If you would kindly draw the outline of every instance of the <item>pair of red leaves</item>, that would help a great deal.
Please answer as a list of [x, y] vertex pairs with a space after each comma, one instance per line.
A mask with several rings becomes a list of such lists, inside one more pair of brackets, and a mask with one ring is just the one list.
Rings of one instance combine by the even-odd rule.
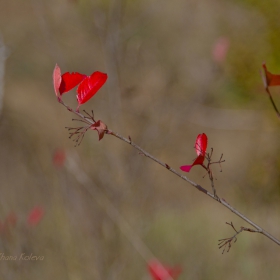
[[57, 97], [60, 99], [61, 95], [69, 91], [78, 85], [77, 92], [77, 96], [78, 106], [76, 110], [79, 113], [79, 108], [81, 104], [83, 104], [96, 94], [99, 89], [103, 86], [107, 79], [107, 74], [97, 71], [93, 73], [89, 76], [75, 72], [71, 73], [67, 72], [61, 75], [60, 67], [56, 63], [53, 73], [53, 79], [54, 89]]
[[180, 267], [172, 267], [164, 266], [160, 263], [157, 261], [151, 261], [150, 263], [149, 261], [148, 268], [150, 273], [153, 278], [153, 280], [169, 280], [170, 278], [174, 279], [174, 280], [178, 278], [182, 271]]
[[197, 155], [197, 157], [193, 163], [194, 164], [189, 165], [185, 165], [180, 167], [181, 170], [185, 172], [189, 172], [194, 165], [203, 165], [204, 160], [205, 158], [207, 146], [208, 139], [206, 134], [203, 133], [198, 135], [195, 144], [195, 148]]
[[[44, 215], [44, 210], [42, 207], [38, 206], [36, 206], [28, 213], [26, 222], [28, 226], [37, 226], [42, 219]], [[8, 230], [16, 226], [18, 218], [16, 214], [13, 212], [11, 212], [5, 219], [2, 223], [0, 220], [0, 234], [3, 233], [7, 233]]]

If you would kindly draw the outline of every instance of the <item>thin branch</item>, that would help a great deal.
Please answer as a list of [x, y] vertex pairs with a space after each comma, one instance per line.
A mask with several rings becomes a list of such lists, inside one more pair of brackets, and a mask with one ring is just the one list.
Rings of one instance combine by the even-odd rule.
[[280, 114], [278, 109], [274, 101], [270, 92], [268, 88], [266, 88], [266, 92], [268, 93], [269, 97], [269, 98], [276, 113], [278, 118], [280, 119]]
[[269, 87], [267, 80], [266, 73], [266, 66], [265, 69], [265, 75], [261, 70], [260, 73], [261, 77], [266, 91], [268, 95], [272, 105], [276, 113], [278, 118], [280, 119], [280, 114], [278, 109], [273, 99], [268, 87]]
[[[245, 221], [253, 227], [259, 232], [280, 246], [280, 241], [262, 228], [248, 218], [233, 207], [222, 198], [221, 200], [216, 196], [208, 191], [198, 184], [192, 181], [187, 177], [182, 175], [177, 171], [165, 163], [161, 161], [147, 152], [139, 146], [134, 143], [130, 138], [128, 139], [117, 133], [110, 130], [109, 129], [106, 133], [115, 137], [125, 142], [133, 147], [138, 150], [141, 154], [154, 161], [187, 182], [194, 187], [203, 193], [207, 195], [227, 208], [236, 215]], [[88, 119], [82, 114], [75, 111], [68, 106], [58, 97], [58, 101], [67, 108], [67, 110], [72, 112], [83, 119], [87, 123], [92, 126], [93, 122]]]

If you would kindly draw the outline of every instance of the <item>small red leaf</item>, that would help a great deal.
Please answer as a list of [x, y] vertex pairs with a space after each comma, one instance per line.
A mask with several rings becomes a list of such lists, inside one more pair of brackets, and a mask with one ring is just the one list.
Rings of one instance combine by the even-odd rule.
[[273, 74], [267, 70], [265, 63], [263, 63], [262, 67], [263, 67], [265, 74], [265, 86], [266, 88], [270, 86], [280, 86], [280, 75], [274, 74]]
[[202, 165], [204, 161], [205, 157], [206, 156], [199, 155], [195, 160], [192, 165], [189, 165], [181, 166], [180, 169], [185, 172], [189, 172], [193, 166], [198, 165]]
[[215, 43], [212, 52], [212, 56], [215, 61], [219, 63], [221, 63], [225, 61], [228, 51], [230, 43], [228, 39], [229, 38], [224, 37], [220, 37]]
[[38, 206], [32, 209], [28, 215], [27, 220], [28, 225], [32, 226], [36, 226], [41, 220], [44, 215], [44, 211], [42, 207]]
[[198, 135], [196, 140], [195, 145], [196, 152], [198, 156], [201, 155], [205, 155], [205, 154], [207, 147], [207, 142], [208, 140], [206, 134], [203, 133]]
[[269, 89], [270, 86], [280, 86], [280, 75], [273, 74], [268, 71], [264, 62], [262, 66], [264, 70], [264, 72], [265, 73], [261, 72], [261, 76], [264, 84], [265, 89], [269, 96], [271, 102], [275, 111], [277, 114], [278, 118], [280, 118], [280, 113], [273, 99]]
[[77, 72], [72, 73], [66, 72], [61, 77], [61, 83], [59, 89], [59, 91], [61, 95], [69, 91], [82, 82], [87, 76], [83, 74], [81, 74]]
[[59, 90], [61, 82], [61, 72], [60, 68], [56, 63], [53, 73], [53, 83], [56, 96], [59, 97], [60, 95]]
[[180, 169], [185, 172], [189, 172], [193, 166], [194, 165], [184, 165], [186, 166], [181, 166]]
[[199, 134], [196, 139], [195, 146], [196, 152], [198, 156], [197, 157], [193, 163], [192, 165], [185, 165], [180, 167], [181, 170], [185, 172], [189, 172], [194, 165], [203, 165], [204, 160], [205, 158], [207, 146], [208, 139], [206, 134], [202, 133], [203, 134]]
[[102, 121], [99, 120], [91, 126], [90, 129], [95, 130], [97, 130], [99, 137], [99, 142], [104, 136], [104, 134], [107, 129], [107, 125], [102, 122]]
[[77, 98], [79, 105], [83, 104], [88, 101], [91, 97], [95, 95], [99, 89], [103, 86], [107, 79], [107, 74], [97, 71], [90, 76], [87, 76], [80, 84], [77, 90]]
[[62, 149], [58, 149], [54, 152], [53, 159], [53, 164], [58, 167], [62, 167], [64, 164], [66, 157], [65, 151]]
[[180, 267], [173, 267], [164, 266], [157, 261], [151, 261], [150, 263], [149, 261], [148, 268], [150, 273], [153, 279], [154, 280], [169, 280], [170, 278], [170, 277], [175, 280], [180, 275], [182, 271]]

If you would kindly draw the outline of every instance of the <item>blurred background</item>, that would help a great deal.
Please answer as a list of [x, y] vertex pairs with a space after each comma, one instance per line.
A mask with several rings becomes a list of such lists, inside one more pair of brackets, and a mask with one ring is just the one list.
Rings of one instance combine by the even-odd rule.
[[[263, 87], [259, 71], [264, 60], [272, 73], [280, 73], [280, 2], [276, 0], [225, 0], [178, 0], [174, 1], [156, 0], [48, 0], [0, 0], [0, 208], [0, 279], [103, 279], [151, 279], [147, 269], [147, 262], [156, 257], [164, 264], [181, 266], [183, 271], [179, 279], [279, 279], [279, 247], [264, 236], [248, 232], [241, 233], [228, 254], [218, 249], [218, 239], [232, 236], [235, 232], [225, 222], [233, 222], [236, 228], [248, 225], [229, 211], [165, 169], [141, 155], [129, 145], [109, 135], [99, 142], [96, 131], [88, 131], [80, 147], [75, 147], [65, 127], [81, 126], [79, 122], [72, 122], [73, 115], [57, 102], [52, 85], [52, 72], [57, 62], [63, 72], [78, 72], [89, 75], [96, 70], [108, 73], [108, 80], [101, 90], [81, 109], [94, 110], [95, 118], [100, 119], [111, 129], [132, 140], [153, 155], [178, 170], [181, 165], [191, 164], [196, 155], [193, 147], [197, 135], [204, 132], [209, 136], [208, 148], [214, 148], [213, 159], [218, 160], [223, 152], [225, 161], [220, 172], [219, 166], [213, 166], [217, 194], [276, 237], [280, 238], [280, 171], [280, 135], [279, 122]], [[210, 191], [211, 186], [201, 166], [195, 166], [187, 176]], [[75, 90], [63, 95], [63, 100], [71, 107], [76, 108]], [[40, 260], [19, 260], [21, 254], [44, 257]], [[279, 89], [274, 88], [271, 93], [280, 107]], [[6, 260], [2, 257], [16, 256], [18, 260]]]

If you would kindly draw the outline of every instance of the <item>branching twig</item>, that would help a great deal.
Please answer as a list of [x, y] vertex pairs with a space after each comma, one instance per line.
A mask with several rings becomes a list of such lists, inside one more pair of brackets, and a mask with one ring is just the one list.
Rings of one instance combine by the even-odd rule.
[[213, 164], [219, 164], [221, 169], [220, 172], [222, 172], [221, 162], [222, 163], [226, 161], [224, 160], [222, 160], [223, 154], [221, 154], [220, 160], [216, 162], [212, 162], [213, 148], [211, 148], [211, 152], [206, 154], [206, 156], [205, 157], [208, 162], [207, 166], [203, 165], [203, 166], [207, 171], [211, 184], [212, 189], [215, 197], [218, 201], [220, 200], [217, 194], [214, 184], [214, 179], [212, 171], [210, 167]]
[[225, 223], [229, 225], [234, 229], [235, 233], [232, 237], [231, 237], [218, 240], [219, 242], [218, 247], [219, 245], [219, 249], [223, 248], [222, 255], [227, 247], [228, 249], [227, 251], [228, 253], [231, 248], [232, 244], [233, 241], [235, 243], [237, 241], [237, 237], [236, 236], [242, 232], [245, 231], [259, 233], [261, 232], [258, 230], [251, 229], [249, 228], [241, 227], [239, 231], [236, 230], [232, 222], [230, 223], [227, 222]]
[[[75, 147], [80, 145], [83, 139], [86, 132], [91, 128], [92, 124], [89, 124], [89, 125], [82, 127], [76, 127], [74, 128], [70, 127], [66, 127], [64, 128], [68, 129], [70, 136], [69, 135], [70, 140], [74, 135], [74, 137], [76, 136], [77, 137], [72, 140], [76, 142]], [[83, 116], [83, 119], [72, 119], [72, 121], [77, 121], [82, 122], [86, 124], [88, 124], [88, 121], [85, 119], [90, 120], [94, 123], [93, 124], [97, 122], [94, 119], [94, 114], [92, 110], [92, 115], [91, 115], [87, 112], [84, 110], [83, 110], [85, 114], [86, 114], [90, 117], [87, 117]], [[66, 105], [62, 102], [63, 105], [69, 110], [67, 105]], [[61, 99], [59, 102], [61, 103]]]
[[[270, 239], [277, 244], [280, 245], [280, 241], [269, 233], [256, 224], [229, 204], [223, 199], [219, 199], [216, 195], [212, 194], [198, 184], [192, 181], [187, 177], [182, 175], [177, 171], [165, 163], [161, 161], [147, 152], [139, 146], [137, 145], [129, 139], [126, 138], [117, 133], [107, 129], [106, 133], [115, 137], [125, 142], [133, 147], [139, 151], [140, 153], [154, 161], [168, 170], [187, 182], [194, 187], [203, 193], [207, 195], [218, 202], [220, 202], [223, 206], [227, 208], [236, 215], [248, 223], [257, 230], [256, 232], [260, 233]], [[58, 101], [67, 108], [67, 110], [75, 114], [84, 120], [87, 124], [91, 125], [95, 123], [83, 115], [77, 112], [72, 109], [67, 105], [58, 97]], [[222, 156], [220, 159], [221, 160]]]

